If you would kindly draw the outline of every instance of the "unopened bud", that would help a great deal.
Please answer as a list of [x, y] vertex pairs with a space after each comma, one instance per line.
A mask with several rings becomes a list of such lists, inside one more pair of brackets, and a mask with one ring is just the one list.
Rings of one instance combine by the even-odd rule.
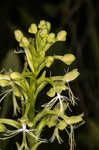
[[28, 39], [25, 37], [24, 36], [20, 42], [20, 47], [28, 47], [29, 43]]
[[64, 75], [63, 80], [67, 82], [69, 82], [75, 79], [79, 76], [80, 72], [79, 74], [78, 69], [73, 69], [73, 70], [65, 74], [67, 75]]
[[15, 37], [18, 42], [20, 42], [23, 37], [23, 33], [19, 30], [15, 30], [14, 33]]
[[48, 30], [46, 29], [42, 29], [40, 32], [40, 36], [43, 37], [47, 37], [48, 35]]
[[28, 30], [29, 34], [30, 33], [36, 34], [37, 32], [37, 25], [35, 24], [31, 24]]
[[75, 56], [72, 54], [67, 54], [62, 57], [62, 61], [66, 64], [69, 65], [75, 60]]
[[57, 41], [65, 41], [66, 39], [67, 32], [63, 30], [61, 31], [57, 34]]
[[54, 43], [55, 41], [55, 34], [54, 33], [50, 33], [48, 36], [47, 41], [50, 43]]
[[48, 31], [50, 31], [51, 27], [51, 23], [47, 21], [46, 23]]
[[38, 28], [42, 29], [46, 28], [46, 21], [45, 20], [41, 20], [38, 26]]

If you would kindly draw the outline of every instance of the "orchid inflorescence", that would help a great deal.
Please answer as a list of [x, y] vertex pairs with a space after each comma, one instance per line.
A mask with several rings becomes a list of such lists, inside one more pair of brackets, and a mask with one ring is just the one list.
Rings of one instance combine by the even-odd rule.
[[[24, 50], [25, 54], [25, 61], [23, 71], [20, 73], [11, 71], [5, 74], [0, 74], [0, 87], [5, 88], [6, 86], [6, 91], [0, 94], [1, 97], [0, 103], [10, 94], [12, 95], [13, 103], [13, 107], [14, 115], [16, 115], [18, 119], [17, 120], [5, 118], [0, 118], [0, 140], [6, 140], [20, 134], [23, 134], [22, 144], [20, 146], [16, 141], [17, 149], [20, 150], [37, 150], [38, 146], [43, 142], [47, 142], [50, 141], [45, 139], [41, 138], [43, 129], [46, 126], [55, 128], [52, 137], [49, 139], [52, 143], [56, 138], [61, 144], [62, 140], [59, 134], [59, 130], [61, 131], [65, 130], [69, 136], [70, 142], [70, 146], [71, 150], [73, 150], [74, 134], [73, 130], [75, 125], [83, 122], [83, 114], [75, 116], [68, 116], [65, 111], [69, 108], [70, 112], [71, 110], [70, 105], [75, 106], [77, 98], [74, 95], [70, 87], [70, 82], [76, 79], [79, 75], [78, 69], [74, 69], [71, 71], [66, 73], [62, 76], [46, 76], [46, 68], [50, 68], [56, 59], [65, 63], [67, 67], [72, 64], [75, 60], [75, 56], [72, 54], [66, 54], [62, 56], [60, 55], [47, 56], [46, 53], [53, 44], [60, 41], [65, 41], [66, 39], [67, 32], [63, 30], [56, 34], [50, 32], [51, 28], [51, 24], [47, 21], [41, 20], [38, 26], [35, 24], [31, 24], [28, 30], [29, 34], [31, 34], [31, 38], [27, 38], [20, 30], [15, 30], [14, 34], [17, 41], [20, 47]], [[36, 104], [37, 98], [40, 92], [44, 89], [47, 84], [50, 84], [51, 86], [47, 93], [51, 100], [47, 103], [42, 105], [41, 111], [37, 111], [35, 106]], [[63, 95], [63, 91], [67, 91], [67, 95]], [[17, 129], [8, 129], [9, 125], [10, 126]], [[18, 118], [18, 113], [20, 113], [21, 118]], [[17, 99], [20, 100], [20, 106], [17, 100]], [[68, 129], [69, 126], [69, 131]]]

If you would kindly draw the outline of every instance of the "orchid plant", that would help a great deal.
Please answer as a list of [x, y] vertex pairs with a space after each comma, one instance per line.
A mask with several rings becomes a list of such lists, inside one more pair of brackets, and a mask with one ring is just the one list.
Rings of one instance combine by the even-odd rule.
[[[15, 37], [18, 42], [20, 47], [22, 47], [25, 54], [25, 60], [24, 67], [21, 73], [17, 72], [10, 71], [4, 74], [0, 74], [0, 86], [3, 88], [8, 87], [6, 91], [0, 94], [2, 95], [0, 102], [3, 101], [6, 96], [11, 93], [12, 97], [13, 108], [13, 112], [17, 119], [5, 118], [0, 118], [0, 140], [5, 140], [10, 139], [15, 136], [21, 134], [23, 135], [23, 140], [22, 138], [21, 144], [16, 141], [16, 145], [18, 150], [37, 150], [38, 146], [42, 143], [51, 141], [52, 143], [56, 138], [61, 145], [62, 139], [58, 133], [63, 130], [67, 133], [69, 138], [70, 150], [73, 150], [74, 146], [74, 130], [78, 124], [83, 122], [83, 114], [75, 116], [67, 115], [67, 108], [71, 113], [71, 105], [75, 106], [77, 98], [74, 95], [69, 85], [70, 82], [76, 79], [79, 75], [78, 69], [74, 69], [66, 73], [62, 76], [48, 76], [46, 72], [46, 68], [50, 68], [53, 63], [57, 59], [65, 63], [67, 67], [72, 64], [75, 60], [75, 56], [70, 53], [62, 56], [58, 55], [49, 56], [45, 54], [53, 44], [60, 41], [65, 41], [66, 39], [67, 32], [63, 30], [56, 34], [50, 32], [51, 28], [51, 23], [42, 19], [39, 24], [31, 24], [28, 30], [29, 34], [31, 34], [31, 38], [27, 38], [21, 31], [17, 29], [14, 33]], [[49, 102], [41, 105], [41, 109], [37, 110], [36, 106], [37, 98], [40, 92], [45, 88], [48, 83], [50, 88], [46, 93], [49, 98]], [[54, 131], [50, 139], [42, 138], [42, 130], [47, 126], [50, 128], [54, 127]], [[42, 99], [39, 100], [42, 101]]]

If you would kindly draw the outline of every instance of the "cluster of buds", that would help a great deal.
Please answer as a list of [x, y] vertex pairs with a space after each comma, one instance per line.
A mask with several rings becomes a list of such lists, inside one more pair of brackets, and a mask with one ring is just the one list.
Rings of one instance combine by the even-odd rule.
[[[65, 41], [66, 39], [66, 35], [67, 35], [66, 31], [63, 31], [65, 30], [59, 32], [56, 37], [55, 34], [55, 33], [50, 32], [51, 28], [51, 26], [50, 22], [42, 20], [38, 25], [38, 26], [35, 24], [31, 24], [28, 30], [28, 31], [30, 34], [34, 34], [37, 38], [36, 40], [39, 40], [36, 42], [40, 42], [37, 44], [39, 44], [38, 46], [43, 48], [43, 50], [47, 50], [47, 46], [49, 47], [54, 43], [57, 41]], [[19, 42], [21, 47], [27, 47], [29, 46], [29, 42], [28, 38], [26, 38], [20, 30], [15, 30], [15, 37], [18, 42]]]

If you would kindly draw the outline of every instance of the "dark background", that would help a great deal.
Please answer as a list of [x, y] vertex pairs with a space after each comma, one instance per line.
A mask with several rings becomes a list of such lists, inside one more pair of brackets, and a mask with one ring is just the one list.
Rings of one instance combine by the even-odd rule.
[[[80, 150], [86, 149], [87, 150], [98, 150], [99, 148], [99, 89], [99, 26], [99, 1], [91, 0], [35, 0], [28, 1], [30, 0], [4, 0], [0, 2], [0, 68], [6, 68], [6, 70], [11, 67], [13, 70], [20, 71], [24, 61], [23, 56], [19, 54], [18, 58], [14, 57], [10, 50], [19, 49], [15, 40], [13, 33], [16, 28], [22, 29], [25, 32], [27, 32], [27, 29], [31, 23], [39, 23], [39, 21], [43, 19], [51, 22], [52, 26], [52, 31], [56, 32], [62, 29], [66, 30], [68, 34], [67, 37], [67, 41], [64, 43], [56, 44], [53, 49], [58, 49], [63, 51], [60, 54], [64, 51], [71, 52], [75, 54], [77, 59], [76, 60], [75, 66], [79, 68], [80, 76], [77, 80], [72, 83], [72, 89], [75, 94], [80, 100], [76, 111], [82, 113], [80, 112], [85, 112], [85, 117], [86, 123], [75, 131], [76, 145], [75, 149]], [[65, 133], [62, 135], [64, 140], [64, 144], [60, 145], [59, 146], [57, 142], [53, 144], [44, 144], [39, 147], [39, 150], [50, 149], [55, 149], [59, 150], [61, 149], [65, 150], [68, 142], [65, 138]], [[8, 112], [4, 108], [1, 112], [3, 114], [0, 116], [6, 116]], [[57, 69], [55, 70], [58, 74], [60, 67], [53, 66]], [[13, 150], [12, 146], [16, 143], [12, 144], [12, 145], [8, 143], [12, 150]]]

